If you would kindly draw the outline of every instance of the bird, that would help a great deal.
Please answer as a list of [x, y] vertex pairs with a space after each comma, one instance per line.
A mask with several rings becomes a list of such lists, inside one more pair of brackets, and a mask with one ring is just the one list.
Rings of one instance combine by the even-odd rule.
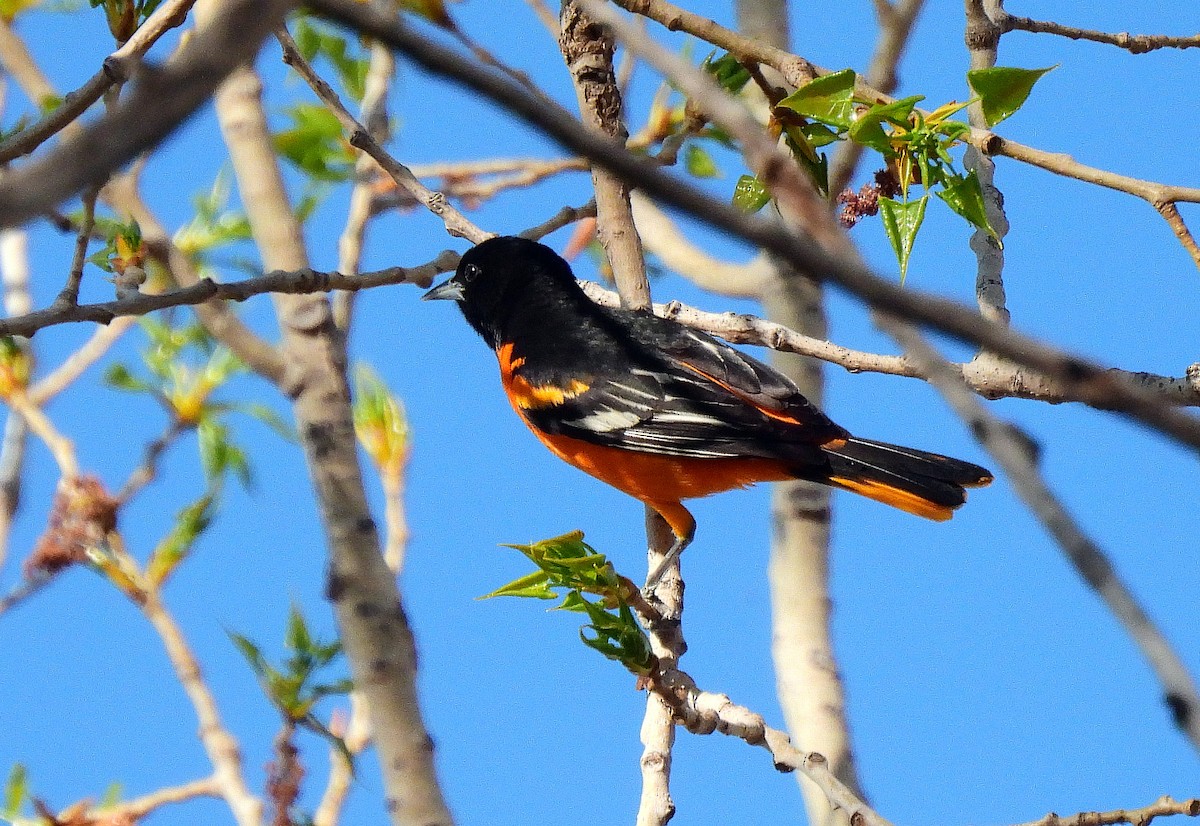
[[497, 235], [478, 244], [462, 255], [454, 276], [423, 294], [425, 300], [452, 300], [497, 357], [502, 388], [518, 417], [553, 454], [655, 510], [672, 530], [674, 542], [646, 581], [650, 588], [696, 535], [696, 520], [682, 502], [762, 482], [802, 479], [850, 491], [927, 519], [945, 521], [966, 501], [966, 488], [989, 485], [993, 475], [981, 466], [938, 454], [853, 436], [808, 401], [793, 381], [774, 368], [712, 336], [646, 310], [602, 307], [591, 300], [579, 285], [568, 263], [550, 247], [522, 237]]

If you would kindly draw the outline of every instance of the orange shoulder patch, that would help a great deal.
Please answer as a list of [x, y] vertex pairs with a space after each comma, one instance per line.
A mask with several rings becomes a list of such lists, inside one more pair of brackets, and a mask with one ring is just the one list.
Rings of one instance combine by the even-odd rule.
[[517, 408], [526, 410], [562, 404], [566, 400], [577, 397], [589, 389], [589, 385], [582, 381], [573, 379], [564, 386], [551, 384], [535, 385], [515, 373], [526, 360], [522, 357], [513, 357], [513, 344], [505, 343], [497, 352], [503, 386], [507, 395]]

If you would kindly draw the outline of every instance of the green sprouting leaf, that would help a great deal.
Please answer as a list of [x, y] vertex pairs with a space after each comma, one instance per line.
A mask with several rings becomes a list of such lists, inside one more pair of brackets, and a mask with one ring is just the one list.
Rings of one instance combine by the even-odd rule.
[[971, 171], [964, 177], [948, 182], [942, 190], [935, 191], [937, 195], [956, 213], [965, 219], [973, 226], [988, 233], [998, 244], [1002, 244], [997, 231], [989, 224], [981, 185], [975, 172]]
[[216, 501], [213, 493], [208, 493], [195, 502], [180, 511], [170, 532], [156, 547], [147, 564], [146, 576], [155, 586], [163, 584], [182, 560], [187, 556], [197, 539], [210, 525], [214, 514]]
[[634, 617], [628, 605], [622, 603], [614, 613], [594, 603], [582, 599], [582, 605], [589, 618], [590, 623], [580, 630], [580, 636], [583, 643], [609, 658], [619, 662], [635, 674], [644, 675], [650, 673], [655, 661], [648, 638]]
[[929, 198], [928, 193], [919, 199], [906, 202], [897, 201], [890, 198], [879, 198], [880, 213], [885, 231], [896, 255], [901, 275], [901, 284], [905, 279], [910, 258], [917, 234], [924, 217]]
[[684, 150], [685, 167], [690, 174], [699, 178], [716, 178], [720, 176], [720, 172], [712, 158], [705, 150], [693, 143], [688, 143]]
[[1043, 69], [1025, 69], [1009, 67], [995, 67], [987, 69], [970, 70], [967, 74], [968, 84], [978, 96], [985, 119], [989, 127], [999, 123], [1013, 114], [1024, 104], [1037, 81], [1045, 74], [1056, 67], [1051, 66]]
[[314, 642], [303, 616], [298, 607], [294, 603], [290, 608], [284, 646], [301, 654], [311, 654], [314, 647]]
[[265, 677], [270, 667], [259, 646], [243, 635], [227, 631], [228, 636], [245, 658], [256, 675], [261, 678]]
[[295, 24], [294, 35], [298, 50], [305, 59], [311, 62], [323, 57], [332, 65], [348, 96], [357, 102], [361, 101], [365, 88], [365, 80], [370, 62], [365, 56], [354, 54], [346, 38], [311, 18], [300, 17]]
[[315, 104], [298, 104], [288, 109], [287, 113], [292, 122], [292, 127], [274, 134], [274, 143], [277, 150], [283, 157], [316, 180], [332, 182], [347, 180], [353, 173], [355, 159], [344, 138], [342, 127], [336, 116], [323, 106]]
[[741, 175], [735, 185], [732, 200], [734, 206], [747, 212], [753, 213], [758, 211], [769, 202], [771, 197], [769, 191], [754, 175]]
[[28, 780], [27, 771], [24, 765], [16, 762], [11, 770], [5, 787], [4, 798], [4, 810], [0, 815], [4, 820], [15, 821], [28, 797]]
[[488, 599], [501, 596], [523, 597], [550, 600], [556, 599], [558, 595], [549, 584], [549, 575], [539, 570], [526, 575], [480, 597], [480, 599]]
[[123, 797], [123, 788], [121, 782], [115, 781], [109, 784], [97, 805], [97, 809], [104, 809], [114, 807], [120, 803]]
[[853, 70], [848, 69], [821, 77], [801, 87], [778, 103], [779, 106], [839, 129], [848, 129], [853, 121], [856, 74]]
[[918, 102], [925, 98], [919, 95], [895, 101], [889, 104], [878, 104], [871, 107], [861, 114], [849, 127], [848, 136], [857, 143], [874, 149], [880, 152], [887, 158], [896, 155], [892, 142], [892, 137], [883, 127], [884, 123], [907, 127], [913, 110]]
[[316, 56], [320, 47], [322, 35], [306, 17], [299, 17], [295, 23], [292, 33], [298, 51], [304, 59], [311, 62]]
[[714, 51], [705, 59], [700, 68], [712, 75], [714, 80], [726, 91], [736, 95], [751, 79], [751, 73], [737, 58], [727, 52], [717, 59], [713, 59]]
[[206, 476], [210, 484], [218, 484], [227, 472], [232, 472], [247, 489], [253, 487], [253, 478], [246, 453], [232, 442], [228, 427], [211, 416], [205, 416], [197, 424], [198, 439], [202, 465]]
[[132, 392], [147, 392], [150, 388], [150, 384], [134, 376], [126, 365], [118, 362], [109, 365], [105, 371], [104, 382], [112, 388]]

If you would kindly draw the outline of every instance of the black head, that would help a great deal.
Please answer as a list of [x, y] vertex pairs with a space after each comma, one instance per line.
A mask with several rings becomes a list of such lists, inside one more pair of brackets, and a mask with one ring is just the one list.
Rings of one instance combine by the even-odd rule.
[[466, 252], [461, 259], [455, 275], [423, 296], [426, 300], [449, 299], [457, 301], [466, 321], [494, 348], [499, 345], [505, 331], [515, 318], [535, 316], [565, 302], [574, 303], [580, 299], [587, 300], [578, 286], [567, 262], [550, 248], [536, 242], [513, 236], [501, 236], [484, 241]]

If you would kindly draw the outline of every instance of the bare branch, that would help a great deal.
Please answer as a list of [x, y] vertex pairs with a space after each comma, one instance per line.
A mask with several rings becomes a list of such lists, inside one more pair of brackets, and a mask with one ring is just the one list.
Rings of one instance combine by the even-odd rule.
[[[168, 0], [159, 6], [124, 45], [106, 59], [103, 68], [80, 88], [66, 95], [60, 104], [52, 108], [41, 120], [0, 143], [0, 164], [32, 152], [54, 134], [69, 129], [82, 114], [116, 84], [126, 81], [139, 65], [140, 57], [166, 32], [182, 24], [195, 0]], [[54, 91], [32, 64], [32, 60], [22, 61], [23, 45], [16, 41], [9, 21], [0, 20], [0, 59], [10, 71], [19, 72], [20, 83], [37, 105], [55, 97]], [[23, 66], [31, 66], [31, 70], [23, 70]]]
[[786, 733], [768, 726], [760, 715], [743, 706], [736, 705], [726, 695], [700, 691], [689, 675], [676, 669], [662, 669], [652, 678], [651, 689], [669, 704], [685, 728], [694, 734], [710, 734], [714, 731], [741, 739], [751, 745], [763, 747], [771, 753], [774, 764], [780, 771], [798, 770], [820, 787], [833, 805], [846, 811], [850, 823], [862, 826], [891, 826], [890, 822], [868, 806], [831, 772], [824, 756], [815, 752], [804, 752], [794, 746]]
[[0, 225], [9, 226], [20, 224], [48, 210], [80, 191], [88, 184], [104, 181], [114, 170], [171, 133], [212, 95], [214, 88], [237, 66], [253, 56], [267, 33], [295, 3], [290, 0], [228, 0], [214, 24], [190, 38], [171, 62], [161, 69], [145, 68], [138, 73], [135, 88], [120, 104], [43, 156], [9, 173], [0, 182]]
[[214, 768], [213, 780], [233, 812], [239, 826], [260, 826], [262, 814], [262, 804], [248, 789], [242, 771], [242, 758], [237, 741], [223, 725], [215, 698], [203, 678], [201, 669], [182, 632], [155, 591], [147, 591], [140, 607], [144, 614], [158, 634], [179, 681], [192, 704], [199, 723], [199, 737]]
[[1109, 826], [1126, 823], [1136, 826], [1146, 826], [1159, 817], [1177, 815], [1192, 817], [1200, 816], [1200, 799], [1193, 798], [1177, 802], [1167, 795], [1153, 803], [1137, 809], [1121, 809], [1105, 812], [1082, 812], [1066, 817], [1051, 813], [1042, 818], [1018, 826]]
[[276, 34], [284, 53], [284, 61], [295, 69], [322, 101], [336, 116], [349, 136], [351, 145], [363, 151], [375, 160], [384, 171], [430, 211], [442, 219], [451, 235], [462, 237], [477, 243], [492, 235], [479, 228], [459, 211], [449, 204], [445, 196], [428, 188], [402, 164], [385, 151], [349, 111], [329, 84], [322, 79], [299, 53], [290, 35], [283, 29], [277, 29]]
[[[591, 18], [576, 0], [567, 0], [561, 5], [559, 44], [574, 82], [582, 118], [584, 124], [623, 143], [629, 138], [622, 117], [622, 99], [613, 64], [614, 43], [610, 35]], [[641, 242], [634, 224], [630, 200], [630, 187], [623, 179], [602, 167], [593, 167], [592, 175], [597, 211], [598, 235], [612, 269], [624, 306], [642, 310], [650, 305], [650, 294]]]
[[988, 16], [1003, 32], [1018, 31], [1050, 34], [1076, 40], [1082, 40], [1115, 46], [1135, 54], [1141, 54], [1165, 48], [1185, 49], [1200, 48], [1200, 34], [1188, 36], [1112, 33], [1084, 29], [1054, 22], [1036, 20], [1031, 18], [1011, 15], [1004, 10], [1001, 0], [990, 0], [986, 3]]

